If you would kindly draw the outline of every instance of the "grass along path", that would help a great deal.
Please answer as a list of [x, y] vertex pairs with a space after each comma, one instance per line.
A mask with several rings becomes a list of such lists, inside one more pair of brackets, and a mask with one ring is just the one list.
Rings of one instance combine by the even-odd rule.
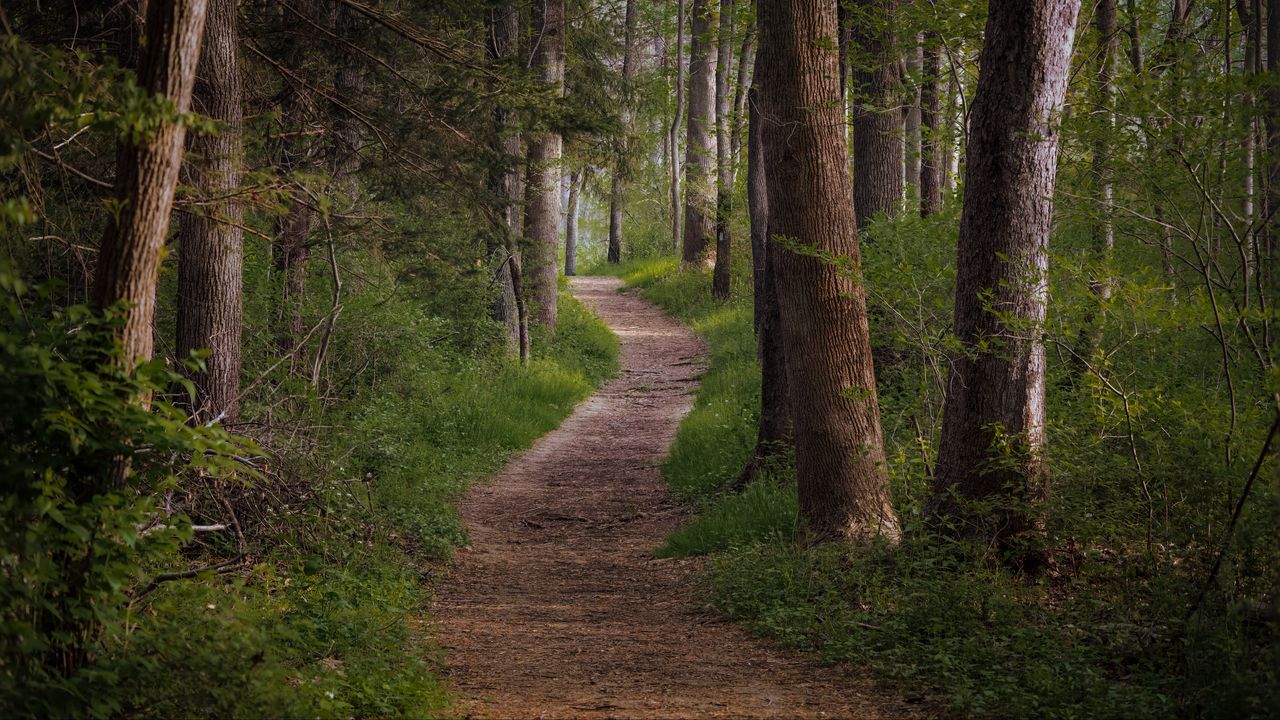
[[657, 468], [691, 402], [704, 362], [704, 345], [690, 329], [634, 295], [618, 293], [622, 283], [613, 277], [574, 278], [570, 288], [619, 335], [621, 372], [552, 433], [466, 497], [461, 510], [471, 538], [437, 593], [435, 637], [448, 653], [451, 681], [465, 714], [472, 717], [909, 717], [920, 712], [877, 690], [870, 682], [844, 668], [820, 667], [813, 660], [763, 643], [704, 609], [692, 584], [702, 565], [698, 560], [653, 558], [668, 534], [686, 520], [688, 510], [673, 500]]

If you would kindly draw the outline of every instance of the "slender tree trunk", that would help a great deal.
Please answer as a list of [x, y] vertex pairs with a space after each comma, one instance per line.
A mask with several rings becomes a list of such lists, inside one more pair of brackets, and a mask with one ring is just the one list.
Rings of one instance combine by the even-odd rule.
[[672, 251], [677, 253], [681, 248], [681, 228], [683, 223], [681, 181], [682, 169], [679, 160], [679, 128], [684, 115], [685, 99], [684, 37], [685, 33], [685, 0], [676, 0], [677, 12], [677, 32], [675, 66], [675, 94], [676, 104], [673, 119], [668, 131], [670, 139], [672, 163], [670, 169]]
[[746, 107], [748, 91], [751, 86], [751, 75], [754, 67], [755, 45], [755, 29], [753, 24], [745, 29], [736, 73], [737, 77], [734, 92], [731, 140], [731, 157], [730, 161], [731, 171], [730, 186], [735, 186], [740, 157], [742, 133], [747, 121], [747, 112]]
[[914, 45], [906, 52], [906, 65], [912, 78], [910, 87], [906, 89], [906, 97], [909, 102], [904, 118], [904, 130], [905, 140], [904, 159], [906, 194], [909, 202], [918, 204], [920, 196], [920, 187], [922, 140], [921, 136], [922, 118], [922, 90], [919, 80], [923, 67], [923, 34], [918, 34]]
[[876, 215], [895, 216], [901, 211], [903, 192], [903, 122], [899, 56], [891, 25], [897, 6], [897, 0], [857, 0], [858, 11], [852, 19], [853, 43], [857, 49], [851, 71], [854, 133], [853, 163], [855, 207], [859, 229], [863, 229]]
[[1272, 276], [1275, 250], [1280, 243], [1280, 82], [1275, 81], [1280, 75], [1280, 0], [1267, 0], [1266, 21], [1266, 34], [1267, 52], [1266, 67], [1272, 81], [1268, 86], [1266, 102], [1268, 107], [1265, 121], [1266, 137], [1266, 147], [1268, 156], [1266, 190], [1266, 215], [1270, 218], [1267, 231], [1263, 234], [1266, 246], [1262, 249], [1262, 263], [1265, 267], [1262, 271], [1268, 279], [1268, 285], [1276, 281]]
[[[185, 125], [167, 120], [142, 141], [121, 144], [118, 155], [114, 197], [117, 205], [109, 216], [100, 248], [93, 293], [94, 304], [101, 309], [122, 301], [128, 304], [121, 336], [125, 362], [131, 367], [152, 357], [154, 345], [153, 324], [161, 250], [167, 234], [184, 145]], [[207, 7], [205, 0], [177, 0], [148, 3], [137, 81], [151, 95], [169, 99], [179, 113], [189, 112]]]
[[622, 126], [622, 137], [619, 144], [611, 185], [610, 202], [610, 218], [607, 261], [615, 264], [621, 261], [623, 207], [625, 200], [626, 185], [630, 172], [630, 149], [633, 120], [634, 91], [632, 87], [637, 64], [636, 51], [636, 0], [626, 0], [624, 54], [622, 72], [623, 97], [621, 122]]
[[1094, 22], [1098, 37], [1096, 88], [1099, 111], [1103, 117], [1102, 125], [1096, 131], [1093, 144], [1092, 167], [1100, 213], [1099, 219], [1091, 229], [1095, 267], [1090, 277], [1089, 288], [1098, 306], [1085, 316], [1078, 354], [1085, 359], [1091, 357], [1101, 344], [1102, 335], [1101, 309], [1112, 295], [1112, 279], [1110, 275], [1110, 261], [1114, 247], [1114, 198], [1110, 162], [1110, 144], [1115, 125], [1113, 76], [1117, 44], [1117, 12], [1115, 0], [1097, 0], [1094, 12]]
[[576, 260], [578, 229], [578, 209], [580, 192], [586, 173], [582, 171], [573, 171], [568, 178], [568, 195], [566, 205], [565, 238], [565, 276], [572, 276], [576, 275]]
[[[554, 331], [557, 323], [557, 271], [560, 207], [560, 162], [563, 139], [555, 130], [539, 130], [529, 138], [525, 217], [525, 233], [529, 273], [526, 278], [526, 299], [533, 303], [532, 321]], [[532, 64], [540, 80], [557, 97], [563, 95], [565, 63], [565, 0], [533, 0], [532, 27], [542, 29], [536, 41]]]
[[776, 247], [768, 238], [768, 190], [766, 180], [767, 168], [761, 134], [761, 123], [758, 111], [758, 90], [754, 85], [749, 92], [748, 109], [748, 205], [751, 227], [754, 293], [754, 319], [761, 369], [761, 403], [757, 439], [751, 458], [734, 483], [734, 489], [743, 489], [763, 471], [769, 471], [790, 453], [793, 443], [793, 427], [789, 405], [784, 348], [781, 337], [780, 310], [774, 273]]
[[[837, 26], [835, 5], [825, 0], [760, 0], [758, 16], [760, 35], [759, 70], [765, 158], [776, 158], [767, 171], [769, 242], [782, 244], [774, 258], [782, 344], [787, 349], [786, 364], [795, 434], [796, 468], [802, 530], [809, 539], [866, 540], [878, 535], [894, 540], [900, 531], [890, 500], [863, 289], [859, 275], [858, 231], [854, 215], [840, 98], [838, 52], [831, 41]], [[799, 248], [842, 259], [838, 263]]]
[[684, 233], [681, 252], [684, 263], [697, 265], [706, 262], [709, 241], [714, 231], [714, 213], [716, 193], [715, 170], [716, 146], [710, 132], [715, 123], [714, 112], [716, 62], [714, 51], [714, 30], [718, 16], [712, 0], [693, 0], [691, 11], [691, 42], [688, 85], [688, 120], [686, 138]]
[[942, 210], [942, 190], [945, 158], [943, 154], [943, 135], [947, 132], [941, 110], [943, 82], [941, 78], [941, 53], [936, 35], [928, 34], [923, 53], [923, 85], [921, 93], [921, 116], [922, 136], [921, 140], [920, 213], [923, 218]]
[[731, 87], [733, 38], [733, 0], [720, 0], [720, 16], [716, 81], [717, 176], [715, 231], [716, 235], [715, 262], [713, 273], [713, 296], [718, 299], [727, 299], [731, 289], [731, 243], [730, 221], [732, 210], [732, 158], [730, 114], [732, 109]]
[[[528, 345], [521, 340], [527, 333], [527, 315], [522, 314], [513, 274], [518, 267], [519, 205], [521, 179], [519, 169], [521, 147], [516, 115], [505, 107], [499, 107], [494, 114], [496, 153], [502, 163], [489, 171], [488, 185], [496, 200], [499, 211], [494, 231], [486, 236], [486, 250], [493, 273], [493, 283], [496, 287], [491, 304], [491, 317], [505, 328], [506, 344], [512, 354], [520, 354]], [[491, 11], [488, 19], [489, 33], [488, 58], [495, 64], [505, 61], [514, 54], [518, 45], [520, 29], [520, 10], [514, 0], [509, 0]]]
[[[1057, 118], [1063, 106], [1079, 0], [991, 0], [980, 64], [980, 76], [971, 116], [964, 203], [958, 244], [955, 333], [965, 349], [954, 363], [948, 389], [934, 486], [933, 513], [963, 533], [989, 538], [1006, 550], [1034, 539], [1040, 526], [1039, 505], [1046, 492], [1042, 450], [1045, 440], [1045, 348], [1040, 334], [1046, 313], [1048, 245], [1058, 152]], [[995, 501], [995, 507], [974, 512], [971, 502]], [[1024, 546], [1022, 559], [1033, 564], [1038, 553]]]
[[242, 89], [236, 0], [210, 0], [193, 98], [194, 110], [223, 125], [216, 134], [191, 136], [188, 166], [190, 181], [207, 203], [201, 213], [180, 217], [176, 348], [179, 359], [188, 358], [193, 350], [209, 348], [204, 370], [189, 375], [196, 392], [192, 415], [194, 420], [201, 423], [220, 418], [227, 424], [237, 420], [241, 362], [243, 262], [242, 207], [234, 193], [240, 183], [242, 160]]

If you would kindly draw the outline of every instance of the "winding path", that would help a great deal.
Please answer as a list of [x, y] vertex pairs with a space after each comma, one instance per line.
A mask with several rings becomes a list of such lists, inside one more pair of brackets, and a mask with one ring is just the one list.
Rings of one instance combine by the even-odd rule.
[[621, 372], [541, 441], [467, 496], [461, 510], [472, 538], [437, 591], [434, 635], [447, 653], [449, 678], [467, 718], [673, 718], [914, 717], [921, 713], [845, 669], [818, 666], [810, 658], [774, 648], [721, 620], [699, 603], [691, 582], [700, 568], [696, 560], [655, 560], [651, 553], [687, 515], [669, 496], [658, 468], [690, 403], [703, 367], [704, 346], [694, 332], [634, 295], [619, 293], [620, 280], [603, 277], [574, 277], [570, 290], [587, 304], [619, 335]]

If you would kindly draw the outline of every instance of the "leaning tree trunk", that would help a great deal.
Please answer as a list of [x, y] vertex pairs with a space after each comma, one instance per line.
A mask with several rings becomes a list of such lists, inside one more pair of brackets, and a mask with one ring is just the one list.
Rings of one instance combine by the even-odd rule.
[[901, 209], [903, 192], [903, 119], [898, 49], [890, 24], [896, 10], [897, 0], [858, 0], [858, 10], [852, 19], [853, 42], [856, 52], [851, 64], [854, 142], [853, 146], [854, 200], [859, 229], [864, 228], [876, 216], [896, 216]]
[[941, 77], [941, 52], [935, 35], [928, 33], [923, 53], [923, 74], [921, 94], [921, 152], [920, 175], [920, 213], [923, 218], [941, 211], [944, 165], [943, 140], [942, 135], [946, 132], [941, 104], [943, 88]]
[[864, 293], [858, 271], [859, 251], [840, 101], [838, 54], [831, 41], [836, 31], [836, 4], [823, 0], [761, 0], [757, 17], [760, 34], [759, 69], [764, 156], [775, 159], [767, 171], [769, 241], [783, 244], [774, 257], [781, 327], [794, 421], [797, 483], [803, 532], [811, 539], [866, 540], [875, 536], [897, 538], [900, 529], [890, 499], [871, 355]]
[[210, 351], [203, 370], [188, 375], [196, 391], [191, 417], [199, 423], [220, 419], [226, 424], [237, 420], [240, 383], [243, 288], [243, 263], [242, 206], [235, 193], [240, 183], [243, 153], [242, 136], [242, 85], [238, 51], [237, 8], [235, 0], [210, 0], [193, 99], [194, 110], [222, 125], [218, 133], [191, 136], [187, 166], [190, 180], [204, 203], [203, 211], [180, 217], [176, 348], [179, 359], [186, 359], [193, 351], [206, 348]]
[[709, 241], [714, 230], [715, 178], [716, 147], [710, 133], [715, 121], [714, 110], [716, 65], [712, 35], [717, 15], [712, 5], [715, 0], [692, 0], [691, 42], [688, 78], [688, 117], [686, 139], [684, 230], [682, 242], [682, 260], [688, 264], [703, 264], [706, 260]]
[[[526, 277], [527, 299], [534, 305], [532, 317], [535, 322], [554, 331], [557, 324], [557, 268], [559, 240], [560, 196], [560, 165], [562, 138], [556, 130], [545, 129], [532, 133], [528, 146], [528, 180], [526, 185], [525, 232], [529, 273]], [[564, 91], [565, 55], [565, 0], [533, 0], [532, 27], [542, 29], [533, 56], [533, 65], [541, 82], [558, 98]]]
[[615, 264], [621, 262], [623, 208], [625, 201], [626, 184], [630, 174], [631, 137], [633, 130], [634, 77], [637, 65], [636, 50], [636, 0], [626, 0], [624, 51], [622, 73], [622, 91], [624, 95], [621, 112], [622, 136], [619, 143], [611, 185], [610, 200], [610, 220], [607, 253], [607, 261]]
[[749, 461], [733, 484], [740, 491], [759, 475], [776, 467], [779, 460], [785, 458], [792, 448], [793, 434], [783, 343], [781, 337], [780, 310], [774, 274], [776, 247], [768, 238], [768, 190], [766, 180], [767, 165], [762, 141], [761, 122], [758, 111], [758, 89], [753, 85], [748, 98], [748, 154], [747, 165], [748, 203], [751, 228], [754, 292], [754, 321], [758, 342], [758, 351], [761, 367], [761, 403], [756, 444]]
[[[493, 231], [486, 235], [486, 251], [493, 274], [494, 291], [492, 296], [491, 317], [505, 328], [504, 338], [511, 353], [519, 353], [528, 346], [522, 342], [522, 329], [527, 329], [527, 317], [522, 317], [513, 274], [518, 267], [516, 240], [519, 234], [519, 202], [521, 181], [519, 169], [521, 147], [515, 113], [500, 105], [494, 110], [495, 154], [500, 160], [489, 172], [488, 185], [497, 202], [498, 212]], [[509, 0], [491, 11], [488, 20], [488, 59], [497, 65], [511, 58], [518, 46], [520, 27], [520, 10], [514, 0]]]
[[681, 210], [681, 164], [679, 160], [679, 126], [684, 114], [685, 100], [685, 72], [683, 55], [685, 23], [685, 0], [676, 0], [677, 10], [677, 31], [675, 65], [675, 94], [676, 104], [673, 117], [668, 132], [671, 150], [670, 185], [672, 247], [673, 251], [678, 251], [682, 248], [681, 233], [683, 216]]
[[578, 211], [580, 191], [586, 175], [585, 171], [573, 171], [568, 178], [568, 195], [566, 205], [565, 236], [565, 259], [564, 272], [566, 276], [574, 276], [576, 272], [576, 259], [578, 231]]
[[717, 184], [716, 189], [715, 242], [715, 257], [712, 292], [715, 299], [727, 299], [731, 289], [731, 243], [730, 223], [732, 208], [732, 148], [730, 118], [732, 107], [731, 87], [733, 38], [733, 0], [720, 0], [720, 16], [715, 100], [716, 112]]
[[1081, 0], [991, 0], [969, 133], [963, 206], [958, 247], [954, 332], [964, 349], [953, 365], [946, 400], [931, 512], [960, 533], [991, 541], [1033, 564], [1039, 556], [1033, 547], [1040, 526], [1039, 505], [1046, 488], [1041, 452], [1045, 441], [1045, 348], [1040, 335], [1047, 303], [1047, 253], [1058, 152], [1057, 120], [1064, 101], [1074, 29]]
[[[93, 295], [94, 304], [102, 309], [122, 301], [128, 305], [120, 336], [126, 364], [131, 367], [152, 357], [154, 345], [153, 330], [160, 256], [168, 229], [184, 144], [185, 124], [167, 120], [142, 141], [123, 143], [119, 150], [114, 195], [117, 211], [109, 213], [96, 267]], [[148, 93], [171, 101], [178, 113], [189, 112], [206, 12], [206, 0], [174, 0], [148, 3], [137, 82]]]

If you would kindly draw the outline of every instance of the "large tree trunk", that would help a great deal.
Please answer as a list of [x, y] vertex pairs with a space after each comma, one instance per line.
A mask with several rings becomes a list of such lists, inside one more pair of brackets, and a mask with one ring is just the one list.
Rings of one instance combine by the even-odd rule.
[[[363, 143], [362, 122], [349, 110], [359, 102], [364, 86], [360, 65], [353, 51], [342, 48], [334, 77], [334, 88], [337, 101], [332, 108], [333, 113], [329, 165], [338, 193], [339, 209], [344, 211], [356, 208], [359, 204], [358, 193], [359, 186], [356, 175], [362, 164], [361, 150]], [[335, 34], [353, 44], [360, 39], [360, 22], [358, 13], [348, 5], [338, 3], [334, 15]]]
[[853, 154], [853, 185], [857, 222], [861, 230], [877, 215], [895, 216], [901, 211], [903, 191], [903, 123], [899, 55], [891, 24], [898, 0], [858, 0], [858, 10], [852, 19], [853, 44], [857, 51], [851, 65], [854, 145]]
[[240, 182], [242, 161], [242, 91], [236, 0], [210, 0], [193, 101], [195, 111], [222, 124], [217, 134], [192, 136], [187, 166], [191, 182], [206, 203], [201, 212], [180, 217], [176, 348], [179, 359], [186, 359], [193, 350], [209, 348], [204, 371], [189, 374], [196, 391], [192, 415], [198, 423], [218, 419], [230, 424], [237, 419], [241, 363], [243, 263], [242, 206], [235, 194]]
[[830, 39], [836, 34], [836, 5], [825, 0], [760, 0], [758, 18], [760, 34], [759, 69], [763, 143], [766, 158], [774, 159], [767, 171], [769, 242], [786, 242], [774, 256], [781, 328], [795, 433], [796, 467], [802, 530], [811, 539], [865, 540], [878, 535], [893, 539], [900, 533], [890, 499], [863, 289], [858, 273], [859, 247], [840, 102], [838, 54]]
[[688, 117], [686, 139], [684, 230], [682, 244], [682, 259], [687, 264], [703, 264], [706, 260], [709, 241], [714, 231], [714, 209], [716, 193], [715, 172], [716, 147], [710, 133], [715, 124], [714, 112], [716, 61], [714, 53], [713, 31], [718, 17], [713, 4], [716, 0], [693, 0], [691, 11], [691, 41], [688, 83]]
[[[108, 216], [95, 273], [93, 300], [100, 309], [122, 301], [128, 304], [121, 339], [126, 363], [131, 366], [151, 359], [154, 345], [153, 324], [160, 257], [168, 229], [184, 144], [185, 127], [181, 122], [168, 121], [161, 124], [152, 135], [140, 141], [123, 143], [119, 150], [114, 195], [118, 208]], [[138, 70], [138, 83], [149, 94], [169, 99], [179, 113], [189, 112], [206, 12], [206, 0], [176, 0], [148, 3], [143, 45]]]
[[[963, 534], [978, 534], [1009, 550], [1039, 533], [1038, 504], [1046, 492], [1041, 453], [1045, 439], [1045, 348], [1040, 334], [1046, 313], [1048, 245], [1058, 152], [1057, 118], [1063, 106], [1079, 0], [991, 0], [967, 147], [965, 196], [959, 236], [954, 330], [964, 349], [953, 366], [946, 398], [933, 498], [933, 512]], [[979, 512], [972, 511], [972, 502], [996, 503]]]
[[[517, 241], [520, 231], [519, 203], [521, 184], [519, 168], [521, 147], [515, 114], [505, 107], [498, 107], [494, 113], [496, 152], [502, 162], [489, 171], [488, 184], [496, 199], [499, 212], [493, 232], [486, 235], [486, 250], [493, 273], [494, 290], [490, 315], [505, 328], [504, 338], [510, 351], [518, 354], [526, 346], [522, 339], [527, 328], [527, 317], [522, 317], [513, 272], [518, 268]], [[500, 63], [512, 56], [518, 46], [520, 27], [520, 11], [515, 0], [509, 0], [491, 11], [488, 19], [489, 31], [488, 58], [495, 63]]]
[[[563, 139], [555, 130], [539, 130], [529, 138], [525, 217], [525, 237], [527, 244], [528, 274], [526, 278], [526, 299], [533, 303], [532, 321], [554, 331], [557, 323], [557, 276], [560, 206], [560, 162]], [[549, 88], [555, 97], [563, 96], [565, 64], [565, 0], [533, 0], [532, 27], [542, 28], [533, 57], [533, 65], [541, 82]]]
[[732, 107], [731, 85], [733, 38], [733, 0], [720, 0], [720, 16], [716, 78], [717, 176], [715, 230], [716, 239], [713, 275], [713, 296], [718, 299], [728, 299], [731, 287], [731, 243], [730, 223], [732, 208], [732, 151], [730, 118]]
[[776, 247], [768, 239], [768, 190], [766, 180], [767, 164], [764, 153], [757, 87], [752, 86], [748, 101], [748, 206], [751, 227], [754, 297], [754, 319], [761, 369], [761, 403], [756, 444], [751, 458], [735, 482], [734, 489], [742, 489], [763, 471], [767, 472], [790, 452], [793, 442], [793, 427], [789, 404], [784, 349], [781, 337], [780, 311], [774, 273]]
[[578, 214], [579, 200], [581, 188], [586, 175], [585, 171], [574, 171], [568, 177], [568, 195], [566, 205], [565, 236], [565, 259], [564, 272], [566, 276], [574, 276], [576, 272], [576, 259], [578, 228]]
[[626, 0], [624, 51], [622, 72], [623, 98], [621, 122], [622, 128], [622, 137], [619, 144], [611, 185], [610, 200], [610, 218], [607, 259], [611, 263], [619, 263], [621, 259], [623, 207], [625, 200], [626, 185], [630, 172], [630, 152], [633, 116], [634, 90], [632, 86], [637, 65], [636, 30], [636, 0]]
[[683, 217], [681, 210], [682, 193], [681, 188], [681, 164], [679, 160], [679, 126], [684, 115], [685, 99], [684, 39], [685, 33], [685, 0], [676, 0], [677, 10], [677, 31], [675, 65], [675, 94], [676, 104], [673, 117], [668, 132], [671, 149], [670, 185], [672, 250], [678, 252], [681, 248], [681, 232]]
[[942, 111], [942, 102], [943, 85], [941, 77], [941, 54], [937, 37], [931, 33], [926, 36], [926, 42], [923, 53], [923, 86], [921, 92], [921, 154], [920, 177], [920, 213], [923, 218], [941, 211], [944, 167], [943, 139], [941, 135], [947, 131]]

